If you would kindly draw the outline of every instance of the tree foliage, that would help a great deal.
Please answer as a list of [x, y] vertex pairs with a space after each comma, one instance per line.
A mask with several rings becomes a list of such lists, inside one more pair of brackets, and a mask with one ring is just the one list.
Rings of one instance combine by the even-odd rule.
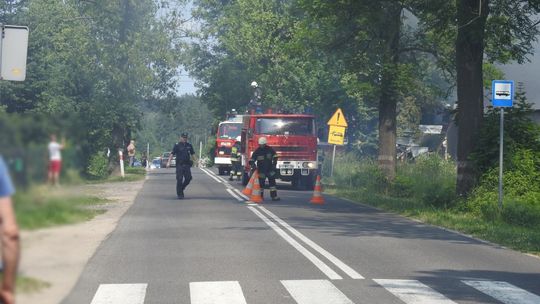
[[85, 159], [107, 147], [112, 150], [123, 148], [137, 128], [142, 117], [142, 105], [149, 102], [159, 105], [165, 98], [172, 98], [176, 95], [178, 70], [180, 65], [184, 42], [182, 36], [186, 25], [181, 14], [185, 1], [122, 0], [66, 1], [28, 0], [24, 1], [3, 1], [0, 7], [1, 22], [27, 25], [30, 30], [27, 71], [27, 81], [19, 83], [1, 82], [0, 87], [2, 108], [8, 113], [32, 113], [43, 114], [64, 122], [62, 133], [73, 139], [80, 147]]

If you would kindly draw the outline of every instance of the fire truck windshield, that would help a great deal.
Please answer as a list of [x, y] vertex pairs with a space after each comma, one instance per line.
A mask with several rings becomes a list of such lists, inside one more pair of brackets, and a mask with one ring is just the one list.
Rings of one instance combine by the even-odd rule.
[[312, 118], [306, 117], [299, 117], [297, 118], [261, 118], [257, 119], [256, 128], [256, 134], [277, 135], [299, 135], [303, 136], [308, 135], [314, 135], [314, 123]]
[[218, 132], [219, 138], [224, 139], [234, 139], [241, 135], [241, 128], [242, 124], [240, 123], [224, 123], [219, 126], [219, 130]]

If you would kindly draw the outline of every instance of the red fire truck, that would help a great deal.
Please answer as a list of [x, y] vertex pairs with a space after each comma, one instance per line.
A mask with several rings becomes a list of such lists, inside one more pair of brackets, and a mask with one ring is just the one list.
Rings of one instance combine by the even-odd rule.
[[317, 141], [315, 122], [315, 117], [312, 115], [300, 114], [253, 114], [243, 116], [243, 123], [241, 137], [242, 164], [244, 168], [243, 183], [245, 186], [248, 182], [251, 169], [249, 163], [251, 155], [258, 146], [258, 139], [263, 136], [267, 138], [267, 143], [275, 150], [278, 155], [277, 171], [281, 180], [291, 182], [294, 188], [301, 189], [312, 189], [314, 185], [318, 168]]
[[216, 142], [214, 164], [218, 167], [219, 175], [224, 175], [229, 173], [231, 169], [231, 162], [230, 158], [231, 150], [236, 141], [240, 141], [241, 137], [242, 121], [242, 116], [238, 115], [236, 116], [232, 116], [227, 120], [219, 123], [218, 129], [216, 137]]

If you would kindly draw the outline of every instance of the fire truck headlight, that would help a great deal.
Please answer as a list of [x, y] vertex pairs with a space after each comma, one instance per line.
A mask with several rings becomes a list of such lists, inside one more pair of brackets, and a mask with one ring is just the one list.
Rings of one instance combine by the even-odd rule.
[[226, 153], [223, 151], [219, 151], [219, 155], [223, 155]]
[[311, 169], [315, 168], [316, 164], [315, 166], [315, 163], [311, 162], [304, 162], [302, 165], [303, 168], [307, 168]]

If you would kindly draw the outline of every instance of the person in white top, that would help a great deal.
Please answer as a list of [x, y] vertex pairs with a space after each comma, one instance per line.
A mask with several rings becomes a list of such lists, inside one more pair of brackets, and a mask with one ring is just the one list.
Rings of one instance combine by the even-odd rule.
[[61, 151], [64, 147], [64, 139], [61, 144], [57, 142], [57, 138], [55, 134], [51, 134], [50, 138], [51, 140], [48, 146], [49, 156], [48, 182], [52, 185], [59, 185], [59, 178], [61, 170], [62, 160], [61, 155]]

